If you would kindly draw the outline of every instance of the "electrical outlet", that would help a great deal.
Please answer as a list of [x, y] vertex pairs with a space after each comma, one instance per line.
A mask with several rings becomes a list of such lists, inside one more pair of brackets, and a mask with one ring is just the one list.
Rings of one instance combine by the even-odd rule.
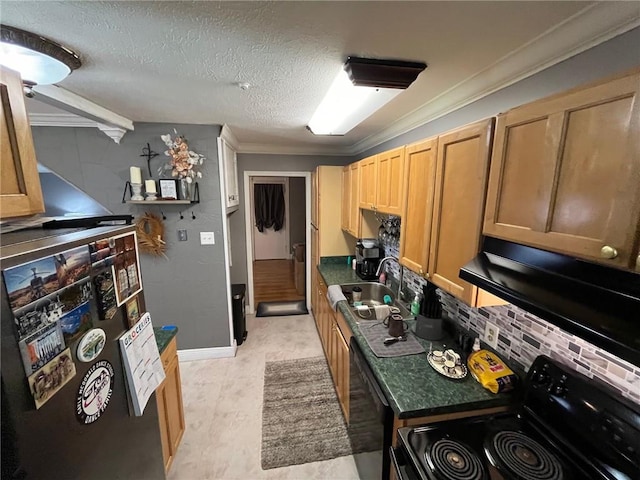
[[497, 345], [499, 332], [499, 328], [493, 323], [487, 321], [486, 323], [484, 335], [484, 340], [488, 345], [494, 349], [496, 349]]
[[200, 241], [201, 245], [213, 245], [215, 244], [214, 233], [215, 232], [200, 232]]
[[178, 232], [178, 241], [187, 241], [187, 230], [185, 229], [180, 229], [176, 232]]

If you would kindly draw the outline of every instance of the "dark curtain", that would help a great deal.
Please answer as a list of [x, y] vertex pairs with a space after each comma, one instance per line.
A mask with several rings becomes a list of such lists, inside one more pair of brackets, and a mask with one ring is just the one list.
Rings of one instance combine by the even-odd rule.
[[261, 233], [266, 229], [272, 228], [277, 232], [284, 226], [285, 207], [284, 192], [283, 185], [279, 184], [254, 184], [254, 202], [256, 226]]

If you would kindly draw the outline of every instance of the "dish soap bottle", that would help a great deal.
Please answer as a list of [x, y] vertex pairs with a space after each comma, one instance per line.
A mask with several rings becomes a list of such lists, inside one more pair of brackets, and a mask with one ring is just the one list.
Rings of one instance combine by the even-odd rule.
[[419, 293], [416, 293], [414, 299], [411, 304], [410, 311], [412, 315], [416, 315], [417, 316], [420, 312], [420, 297]]

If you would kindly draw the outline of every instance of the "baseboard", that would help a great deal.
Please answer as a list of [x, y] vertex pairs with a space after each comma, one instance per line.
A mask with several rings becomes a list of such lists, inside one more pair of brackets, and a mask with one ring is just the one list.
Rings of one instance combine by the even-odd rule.
[[234, 343], [232, 346], [191, 349], [178, 350], [179, 361], [185, 362], [209, 359], [235, 357], [237, 349], [237, 345], [234, 339]]

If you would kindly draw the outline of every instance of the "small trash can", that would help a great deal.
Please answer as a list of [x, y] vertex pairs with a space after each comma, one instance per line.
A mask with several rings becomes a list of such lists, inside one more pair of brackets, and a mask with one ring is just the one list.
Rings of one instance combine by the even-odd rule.
[[243, 343], [247, 336], [246, 325], [245, 300], [246, 284], [232, 284], [232, 312], [234, 335], [237, 345], [239, 346]]

